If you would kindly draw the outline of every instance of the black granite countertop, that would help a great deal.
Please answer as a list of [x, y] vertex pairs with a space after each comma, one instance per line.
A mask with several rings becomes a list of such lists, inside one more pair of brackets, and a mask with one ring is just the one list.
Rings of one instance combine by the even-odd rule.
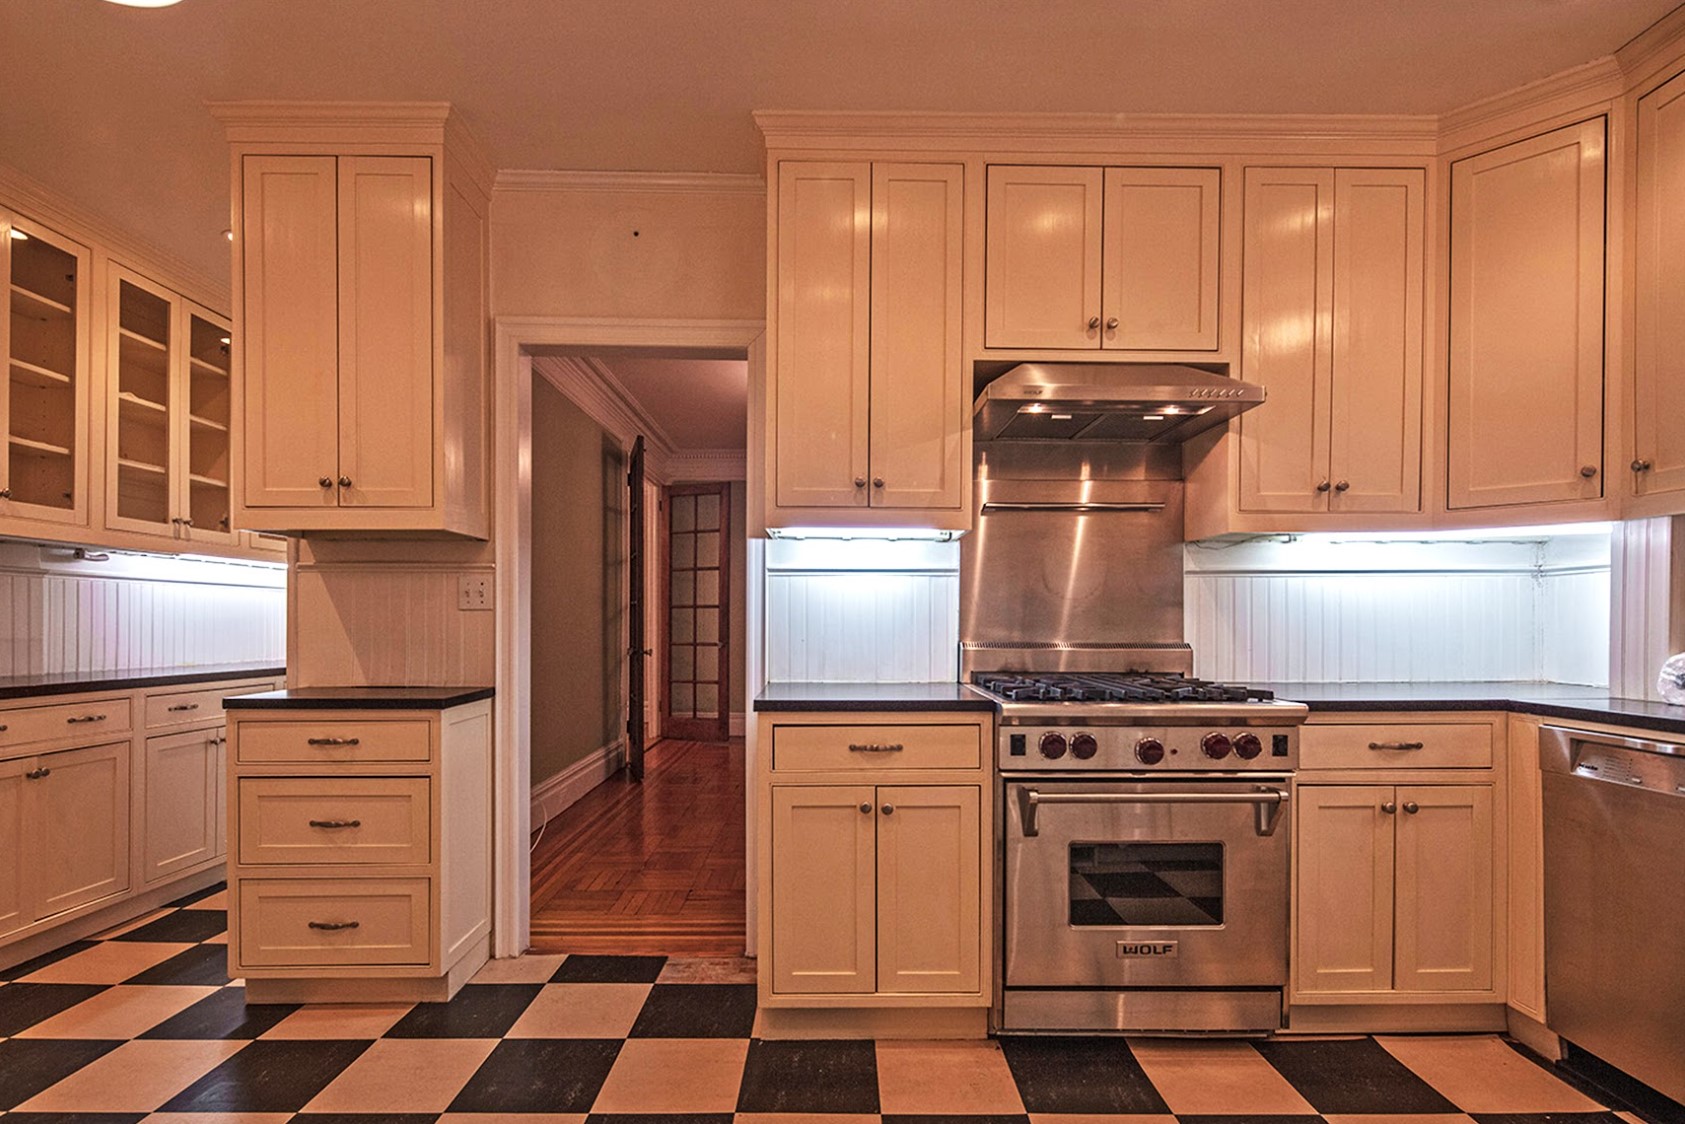
[[1412, 711], [1459, 711], [1502, 710], [1545, 717], [1619, 725], [1685, 735], [1685, 706], [1614, 697], [1604, 688], [1560, 684], [1484, 682], [1405, 682], [1401, 683], [1273, 683], [1253, 684], [1274, 691], [1277, 698], [1306, 703], [1313, 712]]
[[490, 686], [300, 688], [249, 694], [228, 698], [224, 704], [227, 709], [366, 710], [440, 710], [492, 698], [495, 692]]
[[105, 691], [117, 691], [248, 678], [279, 678], [285, 676], [285, 667], [266, 662], [256, 662], [133, 670], [120, 672], [60, 673], [0, 677], [0, 700], [6, 700]]
[[922, 712], [995, 711], [995, 704], [992, 699], [958, 682], [914, 683], [786, 683], [767, 684], [752, 706], [758, 712]]

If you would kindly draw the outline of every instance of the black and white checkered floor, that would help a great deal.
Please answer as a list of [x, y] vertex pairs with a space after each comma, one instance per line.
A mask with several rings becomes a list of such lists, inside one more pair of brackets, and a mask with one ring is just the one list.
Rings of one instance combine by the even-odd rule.
[[406, 1124], [440, 1121], [726, 1123], [764, 1121], [1086, 1124], [1122, 1116], [1137, 1124], [1362, 1121], [1376, 1124], [1613, 1124], [1638, 1118], [1610, 1110], [1495, 1035], [1266, 1042], [1051, 1038], [959, 1043], [762, 1041], [753, 1037], [755, 995], [749, 962], [553, 955], [492, 963], [448, 1005], [339, 1007], [247, 1006], [242, 987], [226, 978], [223, 894], [213, 891], [122, 928], [0, 973], [0, 1124], [181, 1122], [243, 1124], [348, 1121]]

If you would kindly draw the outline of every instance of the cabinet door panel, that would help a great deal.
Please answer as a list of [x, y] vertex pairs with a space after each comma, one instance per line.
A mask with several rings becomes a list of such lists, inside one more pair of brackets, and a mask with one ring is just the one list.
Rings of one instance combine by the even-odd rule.
[[106, 438], [106, 527], [171, 539], [180, 538], [185, 482], [181, 475], [182, 405], [179, 388], [183, 355], [181, 297], [115, 264], [108, 269]]
[[1685, 198], [1685, 77], [1683, 73], [1641, 99], [1638, 110], [1637, 183], [1636, 378], [1634, 409], [1636, 460], [1650, 464], [1635, 475], [1635, 489], [1639, 495], [1685, 490], [1685, 210], [1678, 201]]
[[338, 476], [338, 245], [336, 158], [327, 156], [246, 156], [242, 164], [244, 335], [238, 346], [243, 357], [244, 493], [248, 507], [322, 507], [336, 504], [335, 489], [322, 487], [318, 480]]
[[1297, 793], [1297, 877], [1295, 982], [1298, 993], [1358, 992], [1390, 989], [1393, 977], [1394, 817], [1381, 809], [1395, 797], [1390, 786], [1299, 786]]
[[142, 881], [149, 883], [216, 858], [220, 825], [218, 802], [221, 727], [150, 738], [145, 743], [141, 782], [144, 798]]
[[1456, 786], [1402, 786], [1398, 789], [1396, 934], [1397, 954], [1395, 986], [1402, 991], [1489, 990], [1493, 985], [1493, 953], [1492, 792], [1489, 786], [1462, 785]]
[[1100, 315], [1103, 201], [1101, 168], [995, 166], [988, 169], [986, 229], [985, 332], [987, 347], [1009, 348], [1097, 349], [1100, 345], [1100, 328], [1088, 326]]
[[[1218, 306], [1221, 170], [1214, 168], [1118, 168], [1105, 170], [1102, 346], [1109, 349], [1160, 350], [1215, 350], [1218, 345]], [[1115, 318], [1118, 328], [1107, 327]]]
[[877, 848], [878, 932], [878, 991], [885, 993], [973, 993], [980, 989], [981, 917], [980, 794], [975, 786], [880, 787]]
[[25, 780], [24, 773], [36, 767], [36, 760], [26, 758], [0, 762], [0, 935], [13, 931], [34, 921], [33, 911], [28, 909], [24, 898], [25, 850], [24, 800], [27, 786], [33, 782]]
[[1454, 509], [1593, 499], [1603, 495], [1604, 121], [1600, 118], [1463, 160], [1452, 165], [1448, 506]]
[[25, 809], [25, 827], [32, 855], [30, 896], [37, 920], [125, 890], [129, 887], [129, 743], [125, 742], [42, 755], [35, 761], [51, 772], [30, 782]]
[[339, 160], [339, 471], [351, 486], [338, 488], [340, 505], [391, 507], [429, 507], [433, 498], [434, 371], [431, 159], [423, 157], [346, 157]]
[[1241, 510], [1268, 512], [1308, 512], [1328, 510], [1328, 493], [1317, 486], [1328, 479], [1329, 437], [1326, 419], [1332, 380], [1333, 236], [1334, 174], [1330, 169], [1248, 168], [1245, 174], [1242, 377], [1267, 388], [1268, 401], [1239, 417]]
[[884, 507], [959, 509], [964, 478], [972, 466], [962, 458], [964, 433], [969, 422], [969, 382], [961, 362], [963, 239], [963, 165], [873, 164], [872, 177], [870, 436], [871, 505]]
[[876, 988], [875, 869], [876, 792], [871, 785], [854, 786], [773, 786], [772, 791], [772, 830], [773, 990], [781, 994], [871, 993]]
[[1333, 348], [1330, 472], [1335, 482], [1329, 509], [1346, 512], [1403, 512], [1420, 510], [1424, 237], [1424, 174], [1421, 170], [1341, 169], [1335, 173]]
[[871, 172], [869, 164], [783, 162], [778, 173], [777, 277], [776, 410], [770, 433], [774, 446], [775, 505], [781, 507], [863, 507], [867, 505], [870, 364]]

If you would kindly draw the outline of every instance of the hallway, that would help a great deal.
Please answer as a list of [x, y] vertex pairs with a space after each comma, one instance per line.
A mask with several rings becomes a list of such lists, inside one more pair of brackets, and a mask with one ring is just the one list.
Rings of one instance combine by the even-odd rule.
[[631, 784], [622, 770], [548, 823], [532, 857], [531, 939], [533, 953], [651, 954], [696, 957], [741, 957], [745, 947], [744, 743], [738, 738], [722, 743], [664, 740], [647, 750], [644, 784]]

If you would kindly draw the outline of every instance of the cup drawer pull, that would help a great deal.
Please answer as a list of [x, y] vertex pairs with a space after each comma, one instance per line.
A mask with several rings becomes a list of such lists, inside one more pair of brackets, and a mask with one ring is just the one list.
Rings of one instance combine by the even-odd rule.
[[360, 828], [361, 820], [308, 820], [308, 825], [313, 828], [332, 830], [341, 829]]
[[314, 747], [355, 746], [360, 745], [360, 739], [355, 737], [348, 738], [330, 737], [307, 739], [307, 744]]
[[360, 923], [356, 921], [334, 922], [310, 921], [307, 926], [314, 930], [333, 932], [334, 931], [353, 930], [360, 927]]
[[848, 748], [850, 752], [869, 753], [881, 753], [900, 752], [904, 751], [904, 745], [900, 743], [851, 743]]
[[1391, 742], [1370, 742], [1367, 747], [1371, 750], [1384, 750], [1417, 751], [1424, 749], [1424, 743], [1419, 741], [1393, 741]]
[[93, 715], [73, 716], [66, 719], [67, 724], [79, 724], [100, 722], [106, 720], [107, 716], [104, 714], [91, 714]]
[[168, 711], [172, 713], [194, 711], [200, 708], [200, 703], [183, 703], [169, 706]]

